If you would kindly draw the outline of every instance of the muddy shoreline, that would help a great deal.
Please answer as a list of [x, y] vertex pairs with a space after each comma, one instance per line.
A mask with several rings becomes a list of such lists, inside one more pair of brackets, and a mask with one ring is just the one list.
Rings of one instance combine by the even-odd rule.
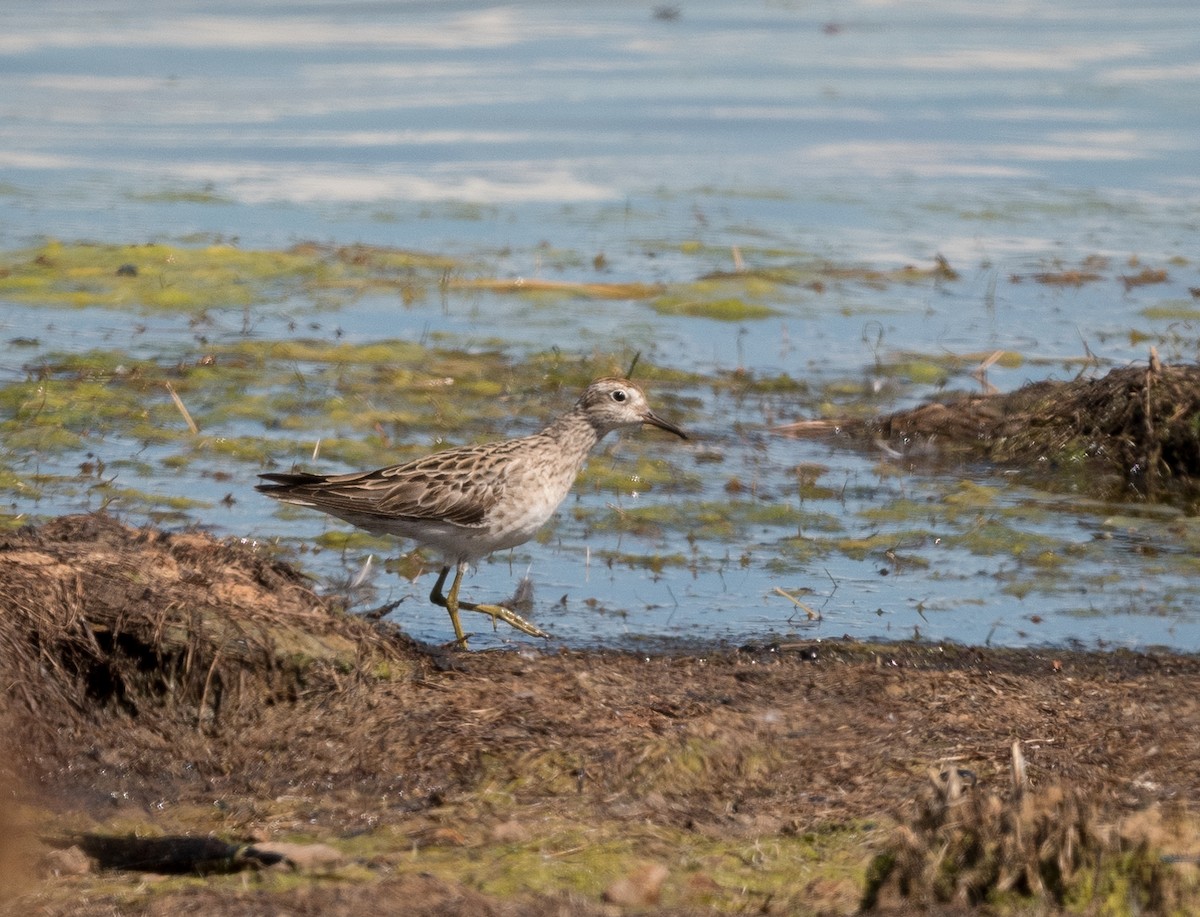
[[[0, 537], [4, 709], [9, 793], [17, 801], [3, 857], [12, 913], [304, 913], [531, 914], [856, 913], [869, 870], [905, 830], [915, 837], [933, 772], [969, 774], [972, 795], [1009, 805], [1013, 741], [1024, 751], [1027, 799], [1065, 792], [1083, 808], [1102, 863], [1122, 882], [1130, 849], [1154, 850], [1152, 861], [1180, 864], [1155, 880], [1180, 902], [1195, 890], [1200, 831], [1189, 806], [1200, 795], [1200, 657], [1162, 653], [1093, 653], [827, 641], [672, 654], [522, 650], [463, 653], [416, 645], [396, 630], [329, 610], [297, 571], [243, 545], [221, 543], [203, 534], [138, 530], [103, 516], [81, 515]], [[288, 842], [331, 848], [325, 865], [234, 869], [161, 878], [141, 869], [106, 869], [89, 857], [72, 875], [60, 859], [83, 838], [212, 837], [236, 845]], [[967, 910], [978, 898], [894, 884], [877, 906], [887, 913]], [[1046, 907], [1045, 892], [1018, 906]]]

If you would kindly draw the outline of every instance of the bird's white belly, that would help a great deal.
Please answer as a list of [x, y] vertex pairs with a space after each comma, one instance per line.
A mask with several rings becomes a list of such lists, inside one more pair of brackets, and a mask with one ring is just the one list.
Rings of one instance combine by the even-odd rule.
[[561, 497], [554, 499], [533, 499], [516, 508], [511, 508], [502, 515], [494, 514], [489, 520], [491, 530], [490, 536], [495, 546], [487, 550], [492, 551], [515, 546], [531, 539], [553, 515], [561, 501]]
[[[486, 525], [492, 545], [487, 551], [492, 551], [515, 546], [531, 539], [546, 522], [551, 518], [566, 495], [576, 475], [575, 469], [570, 469], [568, 474], [561, 472], [557, 475], [527, 475], [524, 481], [510, 480], [507, 484], [507, 499], [502, 499], [487, 516]], [[513, 493], [520, 493], [523, 499], [510, 499]], [[531, 487], [529, 476], [535, 477], [536, 481]]]

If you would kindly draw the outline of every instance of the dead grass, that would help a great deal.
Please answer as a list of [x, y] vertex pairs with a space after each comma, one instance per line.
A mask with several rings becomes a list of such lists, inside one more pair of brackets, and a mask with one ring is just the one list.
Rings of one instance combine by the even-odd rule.
[[[876, 897], [889, 913], [959, 913], [998, 889], [1028, 913], [1109, 897], [1091, 882], [1099, 863], [1109, 890], [1151, 888], [1141, 876], [1167, 854], [1191, 860], [1200, 834], [1185, 802], [1200, 794], [1194, 737], [1200, 729], [1200, 660], [1189, 656], [1005, 651], [916, 644], [868, 647], [844, 640], [652, 656], [603, 652], [443, 653], [325, 607], [295, 571], [248, 546], [199, 535], [137, 530], [102, 517], [71, 517], [0, 537], [0, 675], [6, 688], [0, 726], [23, 741], [9, 745], [10, 802], [33, 837], [212, 837], [235, 844], [267, 840], [316, 840], [340, 849], [348, 864], [327, 875], [184, 876], [149, 882], [139, 873], [109, 870], [48, 878], [20, 892], [7, 913], [371, 914], [609, 914], [604, 895], [655, 875], [643, 912], [667, 915], [711, 913], [850, 914], [860, 907], [871, 861], [891, 850], [890, 892]], [[927, 770], [947, 763], [975, 774], [978, 783], [966, 801], [927, 799]], [[1009, 748], [1015, 738], [1025, 747], [1030, 800], [1009, 803]], [[1171, 893], [1138, 901], [1196, 904], [1192, 885], [1152, 877]], [[1179, 831], [1150, 831], [1145, 814], [1173, 805]], [[1061, 863], [1052, 882], [1042, 862]]]
[[1096, 496], [1128, 496], [1131, 490], [1150, 499], [1180, 500], [1188, 504], [1200, 500], [1200, 365], [1162, 365], [1153, 353], [1149, 364], [1113, 370], [1103, 377], [1033, 383], [1010, 393], [981, 396], [961, 396], [865, 421], [851, 419], [805, 422], [779, 428], [778, 432], [796, 435], [845, 435], [857, 441], [885, 444], [897, 454], [928, 454], [931, 448], [943, 455], [998, 463], [1025, 469], [1049, 480], [1057, 469], [1068, 475], [1072, 484]]
[[1152, 846], [1152, 833], [1122, 833], [1115, 822], [1104, 820], [1100, 806], [1079, 789], [1056, 784], [1034, 792], [1018, 786], [1009, 793], [976, 792], [958, 777], [957, 768], [931, 771], [928, 788], [911, 806], [911, 815], [895, 831], [893, 843], [874, 860], [869, 870], [863, 910], [893, 909], [906, 903], [923, 909], [945, 904], [974, 907], [1036, 900], [1044, 907], [1086, 913], [1186, 913], [1196, 890], [1194, 877], [1186, 878], [1165, 861], [1161, 851]]

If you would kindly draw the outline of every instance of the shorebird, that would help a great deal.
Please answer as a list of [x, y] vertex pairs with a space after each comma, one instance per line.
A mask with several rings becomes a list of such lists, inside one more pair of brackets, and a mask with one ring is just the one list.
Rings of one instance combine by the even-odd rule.
[[[537, 433], [524, 437], [449, 449], [407, 463], [364, 472], [324, 475], [300, 472], [262, 474], [258, 490], [279, 501], [315, 508], [374, 534], [400, 536], [437, 552], [443, 564], [429, 599], [449, 612], [457, 645], [465, 647], [468, 638], [459, 621], [459, 610], [478, 611], [532, 636], [549, 637], [545, 632], [502, 605], [470, 603], [459, 598], [460, 585], [468, 567], [493, 552], [525, 543], [548, 521], [569, 491], [592, 449], [610, 432], [650, 425], [687, 439], [683, 430], [653, 413], [640, 386], [625, 378], [608, 377], [592, 381], [572, 408]], [[452, 567], [456, 572], [448, 595], [442, 591]]]

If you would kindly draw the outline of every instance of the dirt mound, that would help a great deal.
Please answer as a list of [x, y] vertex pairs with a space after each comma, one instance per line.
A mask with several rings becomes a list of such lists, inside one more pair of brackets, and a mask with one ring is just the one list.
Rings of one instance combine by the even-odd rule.
[[401, 657], [401, 645], [362, 621], [332, 612], [298, 571], [245, 544], [226, 544], [199, 532], [175, 534], [135, 529], [103, 514], [61, 517], [42, 526], [0, 536], [0, 677], [9, 688], [4, 712], [44, 739], [115, 714], [172, 730], [179, 725], [208, 729], [235, 722], [268, 704], [295, 698], [301, 691], [333, 682], [341, 673]]
[[1043, 476], [1061, 470], [1096, 496], [1128, 496], [1130, 490], [1149, 499], [1200, 500], [1200, 365], [1161, 365], [1154, 356], [1148, 366], [1134, 366], [1113, 370], [1104, 377], [1032, 383], [1010, 393], [979, 396], [960, 396], [868, 420], [825, 420], [790, 424], [777, 431], [794, 435], [825, 435], [836, 432], [861, 441], [881, 442], [896, 453], [928, 452], [931, 447], [942, 455], [1019, 466]]

